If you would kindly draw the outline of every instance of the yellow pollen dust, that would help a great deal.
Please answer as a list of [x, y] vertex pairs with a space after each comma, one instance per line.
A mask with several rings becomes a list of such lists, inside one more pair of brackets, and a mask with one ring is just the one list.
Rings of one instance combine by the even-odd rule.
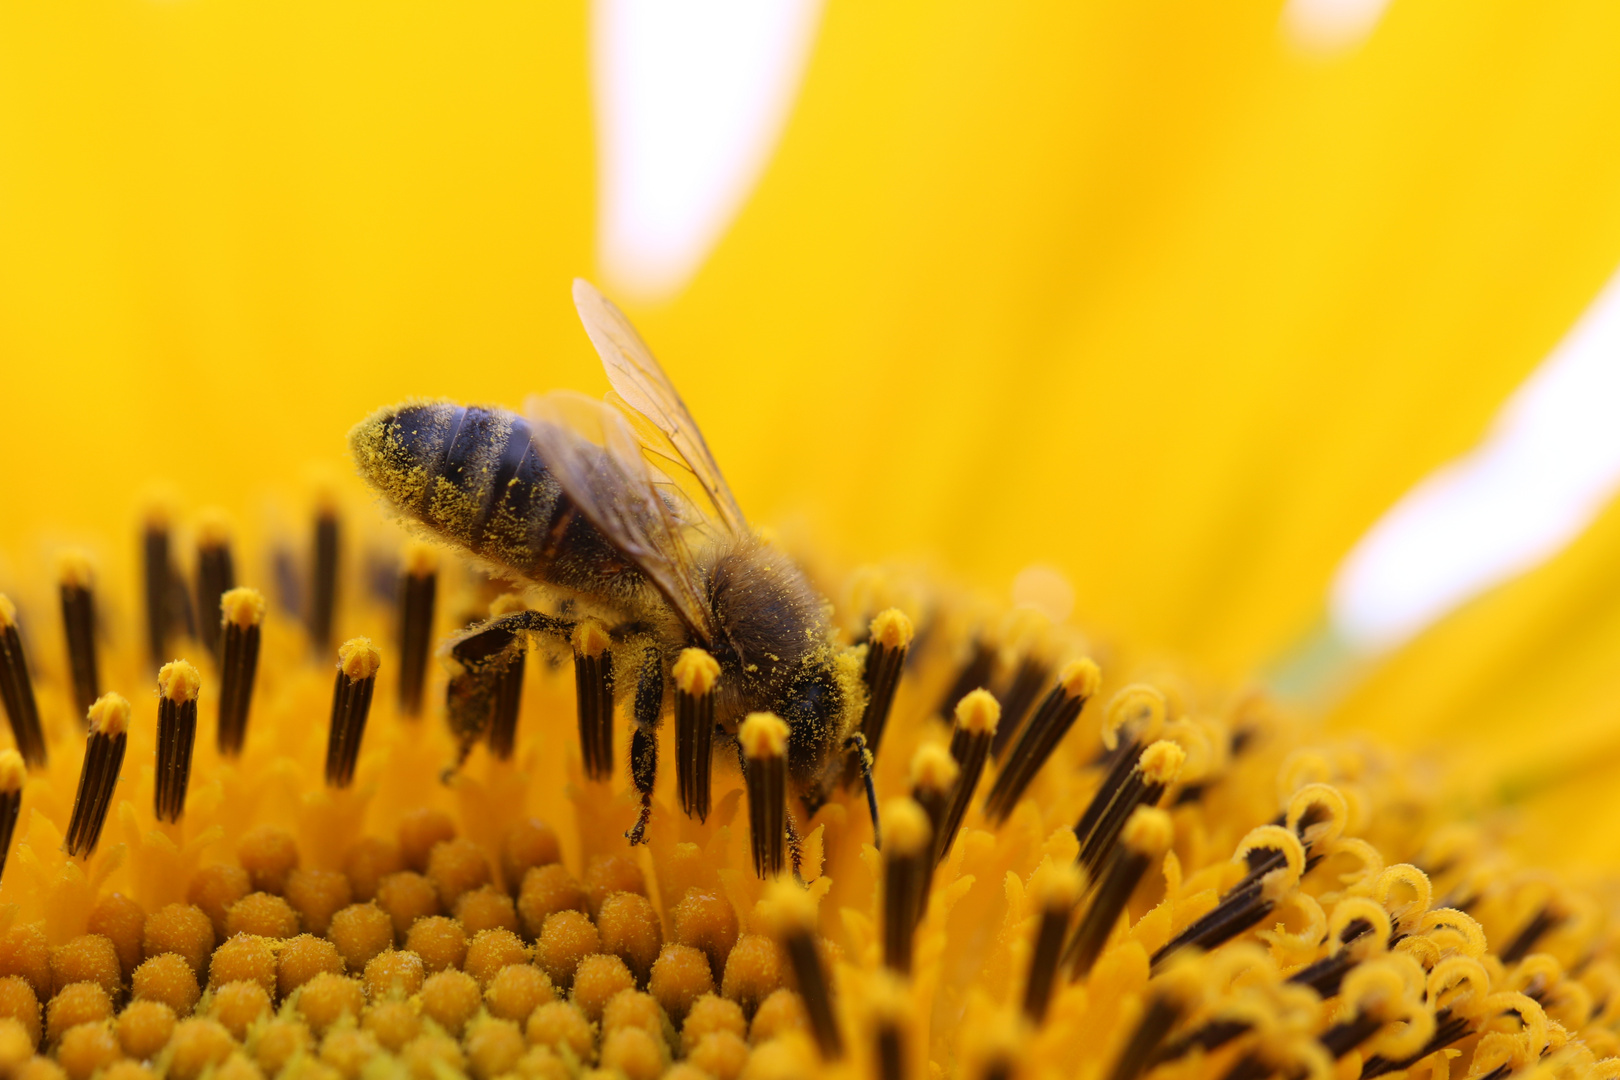
[[225, 592], [221, 598], [222, 624], [234, 624], [244, 628], [262, 623], [265, 617], [267, 605], [264, 595], [256, 589], [247, 587], [237, 587]]
[[958, 703], [955, 710], [956, 723], [964, 730], [976, 734], [994, 734], [1001, 715], [1001, 705], [988, 690], [980, 688], [969, 692]]
[[196, 667], [186, 660], [175, 660], [166, 664], [160, 669], [158, 677], [158, 687], [160, 695], [176, 702], [192, 701], [197, 698], [201, 684], [201, 676]]
[[357, 637], [346, 641], [339, 649], [339, 668], [350, 680], [359, 681], [371, 678], [377, 673], [381, 663], [381, 653], [368, 637]]
[[686, 648], [680, 653], [673, 668], [673, 676], [678, 690], [691, 697], [701, 697], [711, 692], [719, 680], [720, 668], [718, 663], [707, 651], [696, 648]]
[[756, 712], [748, 715], [738, 730], [738, 738], [747, 757], [753, 759], [784, 756], [790, 732], [787, 724], [776, 715], [766, 712]]
[[88, 709], [88, 719], [91, 731], [111, 735], [121, 734], [128, 729], [131, 713], [131, 706], [125, 698], [116, 692], [109, 692], [97, 699]]

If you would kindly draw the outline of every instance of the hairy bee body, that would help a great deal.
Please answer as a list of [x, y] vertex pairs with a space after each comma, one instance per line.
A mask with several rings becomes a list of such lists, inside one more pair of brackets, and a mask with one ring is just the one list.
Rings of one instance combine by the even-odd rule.
[[[402, 514], [512, 576], [560, 591], [651, 634], [670, 664], [681, 649], [698, 644], [669, 613], [655, 589], [578, 508], [540, 458], [527, 421], [507, 410], [442, 402], [415, 402], [381, 410], [355, 428], [350, 441], [363, 475]], [[826, 760], [825, 749], [842, 728], [849, 677], [841, 677], [828, 638], [826, 606], [790, 558], [750, 537], [697, 553], [699, 577], [714, 624], [724, 630], [719, 641], [706, 644], [722, 667], [715, 714], [729, 733], [749, 711], [774, 711], [790, 724], [790, 767], [805, 784]]]
[[536, 454], [527, 421], [504, 409], [460, 406], [443, 401], [409, 403], [379, 412], [356, 428], [350, 441], [363, 474], [400, 512], [475, 555], [520, 578], [584, 594], [612, 598], [622, 607], [646, 592], [646, 580], [632, 564], [622, 557], [579, 509]]

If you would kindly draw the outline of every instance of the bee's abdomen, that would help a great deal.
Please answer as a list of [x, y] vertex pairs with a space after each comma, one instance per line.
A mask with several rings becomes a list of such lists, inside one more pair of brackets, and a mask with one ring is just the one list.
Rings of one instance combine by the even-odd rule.
[[505, 410], [430, 401], [386, 409], [356, 426], [349, 439], [363, 475], [400, 511], [478, 555], [534, 580], [592, 591], [604, 588], [603, 576], [617, 576], [621, 558], [575, 506], [536, 453], [527, 421]]

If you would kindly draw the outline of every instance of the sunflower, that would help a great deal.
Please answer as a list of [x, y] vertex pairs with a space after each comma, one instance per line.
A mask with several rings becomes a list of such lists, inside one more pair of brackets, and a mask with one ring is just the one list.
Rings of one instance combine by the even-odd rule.
[[[1616, 1076], [1620, 1008], [1606, 786], [1616, 756], [1609, 668], [1612, 510], [1561, 556], [1458, 609], [1389, 656], [1360, 659], [1342, 696], [1299, 703], [1267, 691], [1264, 677], [1318, 642], [1335, 567], [1386, 506], [1479, 440], [1499, 406], [1598, 294], [1619, 248], [1612, 4], [1394, 3], [1338, 51], [1298, 47], [1274, 3], [1095, 2], [990, 12], [969, 5], [827, 6], [790, 116], [751, 196], [679, 293], [627, 305], [694, 409], [742, 504], [829, 597], [866, 706], [882, 847], [855, 773], [786, 808], [799, 838], [791, 868], [762, 874], [746, 774], [780, 749], [765, 717], [743, 733], [744, 762], [716, 754], [709, 813], [687, 814], [675, 767], [659, 769], [644, 845], [626, 842], [640, 812], [621, 715], [605, 758], [580, 742], [586, 674], [607, 649], [579, 640], [519, 652], [481, 726], [444, 724], [453, 678], [428, 653], [467, 622], [548, 603], [403, 530], [355, 477], [344, 434], [377, 407], [415, 397], [517, 405], [528, 392], [603, 384], [568, 301], [568, 280], [599, 265], [589, 12], [580, 4], [431, 9], [195, 4], [9, 5], [0, 13], [0, 345], [8, 394], [0, 542], [0, 664], [15, 750], [0, 751], [0, 1060], [19, 1077], [409, 1076], [972, 1077]], [[696, 710], [711, 687], [689, 666], [674, 699]]]

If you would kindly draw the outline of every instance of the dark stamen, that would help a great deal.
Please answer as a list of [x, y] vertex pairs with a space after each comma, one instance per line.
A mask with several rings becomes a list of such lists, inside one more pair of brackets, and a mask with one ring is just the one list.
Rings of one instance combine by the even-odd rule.
[[196, 599], [203, 642], [218, 665], [222, 658], [223, 627], [215, 621], [224, 594], [236, 586], [234, 564], [227, 531], [222, 519], [213, 518], [203, 521], [199, 528], [196, 575]]
[[771, 713], [750, 713], [738, 730], [738, 737], [744, 755], [746, 792], [749, 808], [752, 851], [756, 875], [767, 880], [781, 874], [786, 866], [787, 804], [786, 754], [790, 732], [786, 723]]
[[89, 731], [78, 788], [64, 842], [64, 850], [72, 857], [86, 857], [94, 851], [109, 811], [126, 749], [130, 709], [128, 701], [116, 693], [107, 693], [93, 703], [89, 711]]
[[157, 746], [154, 798], [154, 812], [158, 821], [176, 823], [183, 813], [189, 782], [197, 721], [197, 698], [200, 687], [200, 675], [195, 666], [184, 660], [177, 660], [163, 666], [158, 677], [159, 692]]
[[[526, 639], [519, 639], [509, 662], [496, 668], [493, 674], [493, 697], [488, 736], [488, 742], [492, 755], [503, 761], [510, 760], [515, 750], [516, 729], [519, 717], [527, 657]], [[513, 593], [497, 599], [491, 606], [491, 617], [498, 617], [525, 609], [521, 597]]]
[[576, 685], [578, 719], [585, 777], [592, 780], [606, 780], [612, 772], [613, 721], [613, 663], [610, 639], [604, 626], [594, 619], [584, 619], [577, 625], [572, 636]]
[[0, 698], [3, 702], [18, 750], [30, 766], [43, 766], [46, 762], [46, 747], [20, 632], [16, 609], [10, 598], [0, 593]]
[[1170, 845], [1173, 829], [1168, 813], [1144, 806], [1135, 810], [1121, 831], [1120, 844], [1093, 894], [1090, 908], [1086, 911], [1069, 942], [1063, 958], [1073, 980], [1085, 977], [1101, 953], [1130, 896], [1148, 869]]
[[99, 683], [95, 604], [91, 564], [82, 553], [70, 552], [62, 556], [59, 564], [61, 608], [76, 709], [83, 716], [99, 694]]
[[1080, 894], [1081, 876], [1072, 866], [1056, 869], [1042, 896], [1042, 911], [1031, 952], [1031, 959], [1023, 1002], [1023, 1013], [1037, 1026], [1043, 1021], [1049, 1006], [1070, 917]]
[[1157, 992], [1150, 999], [1136, 1027], [1117, 1059], [1109, 1080], [1134, 1080], [1153, 1063], [1155, 1053], [1181, 1017], [1182, 1007], [1173, 995]]
[[9, 748], [0, 751], [0, 875], [2, 875], [9, 853], [21, 807], [22, 791], [26, 777], [26, 765], [19, 753]]
[[917, 749], [910, 764], [911, 796], [927, 815], [932, 835], [938, 836], [943, 832], [945, 819], [962, 769], [946, 746], [936, 742], [924, 742]]
[[1501, 952], [1500, 958], [1504, 964], [1515, 964], [1529, 954], [1541, 937], [1563, 921], [1563, 916], [1554, 912], [1551, 908], [1543, 907]]
[[400, 583], [399, 651], [400, 661], [398, 692], [401, 712], [414, 718], [422, 713], [436, 600], [437, 573], [435, 549], [422, 544], [414, 544], [405, 551], [405, 570]]
[[1378, 1032], [1384, 1026], [1384, 1020], [1364, 1012], [1332, 1026], [1320, 1035], [1318, 1040], [1334, 1059], [1342, 1057]]
[[329, 785], [340, 788], [349, 786], [352, 780], [374, 691], [377, 671], [380, 666], [380, 653], [366, 637], [348, 640], [339, 650], [339, 663], [334, 689], [326, 766], [326, 780]]
[[950, 750], [960, 769], [960, 774], [953, 788], [940, 829], [934, 835], [935, 863], [942, 861], [948, 853], [983, 773], [1000, 715], [1000, 705], [986, 689], [976, 689], [963, 696], [957, 704]]
[[1080, 863], [1089, 875], [1095, 875], [1112, 851], [1126, 822], [1138, 807], [1156, 807], [1167, 788], [1179, 775], [1187, 754], [1180, 746], [1167, 740], [1160, 740], [1144, 749], [1110, 804], [1097, 820], [1090, 834], [1081, 837]]
[[879, 1022], [875, 1030], [876, 1056], [877, 1071], [879, 1080], [903, 1080], [904, 1074], [903, 1046], [902, 1035], [899, 1025], [894, 1020], [886, 1019]]
[[167, 522], [162, 516], [155, 514], [148, 519], [143, 531], [142, 544], [149, 657], [154, 666], [160, 665], [168, 653], [167, 642], [170, 625], [169, 608], [171, 591], [170, 538]]
[[897, 609], [890, 608], [878, 614], [871, 622], [864, 675], [868, 699], [861, 723], [861, 731], [866, 741], [866, 748], [875, 760], [878, 753], [908, 652], [914, 636], [914, 628], [909, 618]]
[[1003, 760], [1015, 737], [1021, 733], [1021, 726], [1051, 674], [1051, 666], [1038, 656], [1030, 655], [1020, 660], [1010, 683], [1002, 696], [1003, 714], [992, 748], [992, 755], [998, 762]]
[[[1038, 772], [1073, 725], [1087, 701], [1095, 694], [1101, 676], [1096, 666], [1091, 660], [1079, 660], [1066, 665], [1060, 673], [1058, 683], [1045, 697], [1026, 728], [1022, 731], [986, 799], [985, 816], [998, 826], [1008, 816]], [[1003, 737], [998, 729], [997, 740]]]
[[712, 743], [715, 721], [715, 691], [720, 672], [718, 662], [702, 649], [690, 648], [682, 651], [673, 668], [675, 687], [676, 750], [679, 800], [684, 813], [705, 822], [710, 808]]
[[903, 975], [909, 975], [912, 967], [914, 934], [925, 907], [934, 863], [932, 857], [933, 837], [926, 813], [910, 798], [898, 798], [887, 803], [883, 812], [888, 841], [884, 850], [883, 921], [884, 961], [887, 967]]
[[[1156, 968], [1179, 949], [1191, 946], [1207, 951], [1216, 947], [1255, 925], [1272, 912], [1281, 896], [1297, 882], [1297, 876], [1291, 873], [1280, 878], [1274, 876], [1288, 865], [1287, 855], [1269, 839], [1248, 848], [1245, 857], [1249, 870], [1246, 876], [1225, 893], [1214, 908], [1187, 926], [1152, 956], [1151, 963]], [[1275, 829], [1284, 837], [1291, 836], [1277, 826], [1267, 826], [1262, 829]], [[1299, 852], [1302, 865], [1304, 853]]]
[[312, 646], [317, 656], [327, 655], [330, 649], [337, 597], [340, 529], [335, 507], [323, 506], [318, 510], [314, 525], [312, 591], [309, 613], [309, 631]]
[[989, 684], [993, 672], [996, 658], [996, 650], [981, 640], [974, 642], [971, 653], [954, 681], [940, 701], [935, 713], [942, 717], [952, 717], [958, 704], [970, 691]]
[[842, 1056], [843, 1046], [830, 996], [830, 984], [816, 945], [817, 908], [803, 887], [782, 879], [771, 886], [766, 901], [771, 922], [794, 971], [799, 988], [822, 1058], [830, 1061]]
[[220, 602], [220, 620], [222, 629], [221, 678], [217, 740], [219, 751], [223, 756], [234, 757], [242, 752], [255, 681], [261, 640], [261, 628], [266, 609], [265, 597], [253, 588], [235, 588], [224, 594]]
[[1473, 1033], [1473, 1027], [1466, 1017], [1452, 1014], [1449, 1008], [1442, 1008], [1435, 1013], [1436, 1023], [1435, 1033], [1421, 1049], [1405, 1059], [1393, 1061], [1376, 1054], [1367, 1058], [1363, 1066], [1361, 1077], [1366, 1080], [1391, 1072], [1408, 1069], [1438, 1050], [1443, 1049]]

